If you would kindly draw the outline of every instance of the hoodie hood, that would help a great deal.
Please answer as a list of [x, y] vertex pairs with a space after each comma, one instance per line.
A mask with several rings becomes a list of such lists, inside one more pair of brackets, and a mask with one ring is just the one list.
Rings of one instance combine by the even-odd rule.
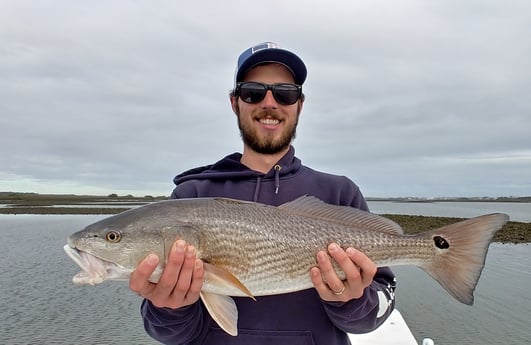
[[252, 170], [240, 162], [242, 155], [241, 153], [234, 153], [225, 157], [214, 164], [195, 168], [188, 170], [178, 175], [174, 179], [174, 183], [177, 185], [189, 180], [199, 180], [204, 179], [213, 180], [258, 179], [265, 180], [279, 178], [294, 174], [301, 168], [301, 161], [295, 157], [295, 149], [291, 146], [289, 150], [268, 173], [264, 174], [260, 172]]
[[[182, 193], [183, 189], [189, 191], [183, 193], [186, 195], [192, 194], [203, 195], [230, 195], [235, 198], [255, 201], [259, 201], [263, 186], [270, 186], [266, 193], [278, 196], [280, 190], [281, 180], [295, 176], [302, 170], [302, 162], [296, 157], [294, 147], [290, 147], [289, 151], [278, 161], [270, 171], [265, 174], [251, 169], [241, 163], [242, 154], [238, 153], [234, 153], [211, 165], [195, 168], [184, 172], [178, 175], [174, 178], [174, 182], [177, 186], [172, 194], [172, 198], [177, 198]], [[231, 195], [232, 185], [243, 181], [252, 182], [252, 190], [251, 195], [244, 195], [242, 191]], [[195, 192], [195, 194], [187, 189], [192, 187]]]

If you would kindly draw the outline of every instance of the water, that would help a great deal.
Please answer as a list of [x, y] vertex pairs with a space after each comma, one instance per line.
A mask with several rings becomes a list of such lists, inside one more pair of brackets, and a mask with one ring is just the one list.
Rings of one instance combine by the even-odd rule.
[[399, 214], [448, 217], [457, 217], [468, 218], [478, 216], [484, 214], [501, 212], [509, 215], [511, 221], [527, 222], [531, 222], [531, 203], [492, 202], [403, 202], [381, 201], [369, 201], [368, 204], [371, 211], [378, 214]]
[[70, 279], [79, 271], [72, 260], [66, 256], [62, 248], [69, 234], [105, 216], [84, 216], [0, 215], [0, 226], [2, 259], [0, 263], [0, 303], [2, 314], [0, 321], [0, 344], [6, 345], [23, 344], [158, 344], [145, 334], [139, 312], [140, 298], [129, 290], [126, 282], [107, 282], [99, 286], [75, 286]]
[[[70, 280], [78, 271], [77, 266], [64, 253], [62, 248], [69, 234], [105, 216], [39, 215], [0, 215], [0, 226], [2, 259], [0, 263], [0, 304], [2, 312], [0, 320], [0, 344], [157, 344], [145, 334], [139, 312], [140, 298], [128, 290], [127, 282], [106, 282], [98, 286], [74, 286]], [[472, 308], [456, 302], [423, 272], [413, 267], [400, 267], [394, 268], [399, 280], [399, 289], [397, 295], [398, 306], [418, 340], [427, 337], [433, 338], [437, 345], [450, 344], [477, 345], [482, 344], [529, 344], [531, 333], [528, 320], [531, 310], [528, 287], [531, 282], [531, 246], [493, 244], [490, 249], [485, 270], [476, 291], [476, 302]]]
[[491, 245], [485, 267], [475, 292], [475, 301], [473, 306], [463, 305], [453, 299], [433, 280], [416, 267], [393, 267], [399, 283], [399, 289], [397, 293], [397, 305], [418, 341], [425, 337], [431, 337], [437, 345], [461, 344], [466, 345], [494, 344], [513, 345], [530, 344], [531, 332], [529, 325], [529, 317], [531, 313], [531, 300], [529, 296], [529, 284], [531, 284], [531, 246], [526, 244], [520, 245], [507, 245], [495, 243]]

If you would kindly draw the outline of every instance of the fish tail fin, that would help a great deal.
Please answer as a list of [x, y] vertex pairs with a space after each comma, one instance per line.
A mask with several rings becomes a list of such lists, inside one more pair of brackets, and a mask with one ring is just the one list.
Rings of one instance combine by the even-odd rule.
[[459, 301], [468, 305], [472, 305], [474, 300], [473, 294], [484, 266], [489, 245], [496, 232], [510, 219], [507, 214], [496, 213], [476, 217], [426, 232], [421, 236], [429, 236], [433, 243], [435, 254], [433, 259], [419, 266], [436, 280], [440, 285]]

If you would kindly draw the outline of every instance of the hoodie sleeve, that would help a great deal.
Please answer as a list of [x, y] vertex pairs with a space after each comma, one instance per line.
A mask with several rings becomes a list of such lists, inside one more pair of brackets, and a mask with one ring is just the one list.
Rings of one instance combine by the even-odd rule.
[[188, 344], [198, 337], [203, 330], [204, 322], [203, 311], [199, 302], [197, 302], [191, 305], [177, 309], [161, 308], [155, 307], [149, 300], [144, 300], [141, 306], [141, 312], [144, 322], [144, 327], [147, 333], [153, 338], [164, 344]]

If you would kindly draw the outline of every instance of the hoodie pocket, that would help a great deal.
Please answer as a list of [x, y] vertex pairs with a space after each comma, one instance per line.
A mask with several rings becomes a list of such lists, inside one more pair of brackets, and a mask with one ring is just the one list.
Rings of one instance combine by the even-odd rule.
[[217, 328], [211, 328], [207, 336], [202, 345], [216, 345], [220, 344], [235, 345], [264, 345], [268, 344], [281, 345], [315, 345], [311, 331], [282, 331], [260, 330], [254, 330], [238, 329], [238, 336], [234, 337], [229, 335], [221, 329]]

